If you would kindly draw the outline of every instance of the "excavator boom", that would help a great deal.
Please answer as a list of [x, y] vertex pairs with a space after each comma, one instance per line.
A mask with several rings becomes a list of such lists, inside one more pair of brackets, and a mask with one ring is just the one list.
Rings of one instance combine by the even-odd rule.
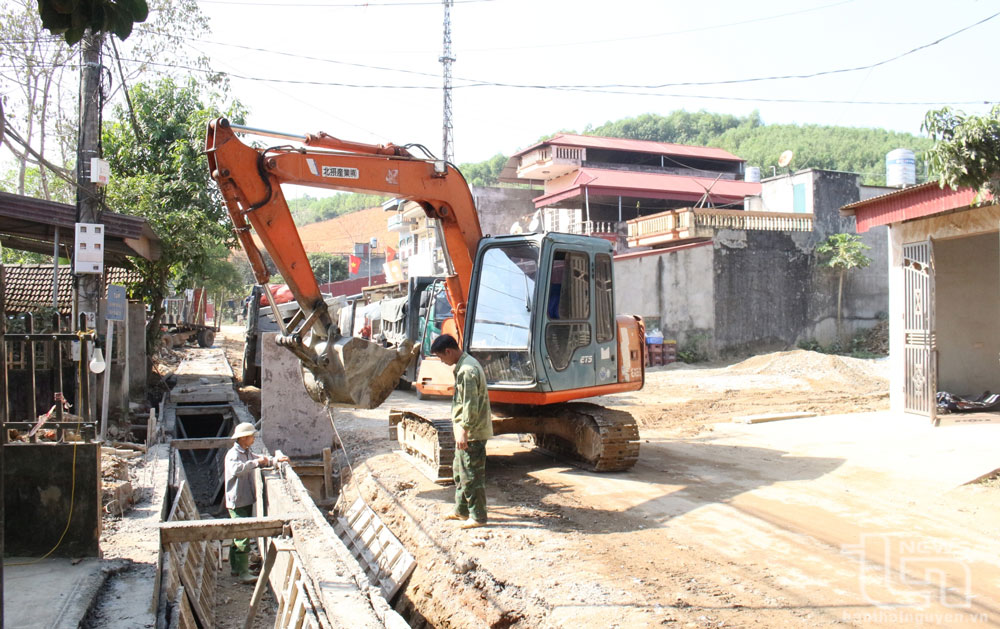
[[413, 356], [412, 343], [394, 351], [354, 338], [341, 338], [323, 299], [280, 185], [297, 184], [351, 192], [380, 193], [418, 202], [428, 215], [448, 225], [443, 231], [456, 273], [446, 279], [446, 287], [457, 317], [464, 317], [467, 288], [461, 280], [470, 277], [473, 257], [481, 232], [471, 193], [461, 174], [443, 162], [414, 158], [405, 148], [348, 142], [323, 134], [298, 137], [309, 149], [286, 145], [260, 149], [242, 143], [236, 132], [257, 130], [239, 127], [222, 118], [209, 122], [206, 143], [210, 171], [224, 197], [231, 220], [259, 283], [265, 284], [270, 276], [250, 229], [257, 235], [301, 308], [289, 332], [278, 339], [302, 361], [306, 388], [316, 401], [374, 408], [388, 396]]

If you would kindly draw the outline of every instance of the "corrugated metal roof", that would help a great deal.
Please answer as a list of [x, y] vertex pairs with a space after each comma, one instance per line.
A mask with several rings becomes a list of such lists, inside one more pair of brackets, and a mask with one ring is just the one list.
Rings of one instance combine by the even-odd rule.
[[538, 143], [514, 154], [514, 157], [525, 154], [540, 146], [547, 145], [565, 146], [634, 152], [662, 155], [667, 155], [740, 162], [744, 160], [720, 148], [706, 147], [641, 140], [570, 134], [558, 134], [552, 138]]
[[863, 233], [874, 227], [933, 215], [959, 209], [967, 209], [971, 207], [976, 197], [976, 191], [971, 188], [941, 188], [937, 182], [929, 182], [920, 185], [893, 191], [889, 193], [843, 206], [840, 210], [842, 214], [855, 216], [858, 232]]
[[[0, 237], [6, 246], [22, 250], [51, 254], [55, 228], [60, 230], [60, 242], [72, 246], [76, 219], [76, 206], [4, 192], [0, 193]], [[100, 219], [105, 226], [105, 239], [106, 262], [124, 263], [124, 257], [140, 255], [156, 260], [160, 254], [160, 241], [144, 218], [104, 211]]]
[[[7, 313], [14, 314], [34, 311], [41, 307], [48, 307], [52, 305], [53, 266], [49, 264], [37, 264], [35, 265], [5, 265], [4, 300]], [[73, 283], [71, 270], [68, 265], [60, 265], [58, 278], [59, 312], [64, 316], [72, 313], [72, 295]], [[105, 297], [107, 284], [127, 285], [141, 280], [141, 276], [132, 271], [115, 267], [107, 267], [105, 273]]]
[[710, 196], [713, 203], [731, 203], [741, 201], [747, 196], [760, 194], [762, 184], [743, 181], [695, 177], [667, 174], [585, 168], [581, 168], [571, 184], [565, 188], [534, 199], [535, 207], [540, 208], [570, 198], [581, 195], [584, 187], [592, 194], [664, 199], [683, 201], [698, 201], [705, 193], [706, 189], [710, 190]]

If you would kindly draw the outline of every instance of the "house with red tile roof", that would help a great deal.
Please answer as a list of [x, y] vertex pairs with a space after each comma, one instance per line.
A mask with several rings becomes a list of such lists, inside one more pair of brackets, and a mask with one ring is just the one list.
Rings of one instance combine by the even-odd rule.
[[[722, 149], [638, 140], [567, 134], [559, 134], [512, 155], [499, 177], [501, 181], [542, 185], [544, 192], [533, 200], [538, 212], [535, 223], [547, 230], [586, 233], [615, 233], [624, 221], [675, 209], [696, 206], [742, 209], [745, 197], [760, 194], [760, 182], [744, 181], [745, 161]], [[526, 231], [538, 229], [529, 225]]]

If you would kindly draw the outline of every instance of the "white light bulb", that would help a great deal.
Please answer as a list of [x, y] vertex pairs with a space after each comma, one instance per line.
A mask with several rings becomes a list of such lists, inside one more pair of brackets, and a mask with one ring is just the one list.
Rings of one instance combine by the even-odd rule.
[[103, 355], [103, 352], [101, 348], [95, 348], [92, 358], [89, 364], [89, 368], [92, 373], [99, 374], [104, 372], [106, 365]]

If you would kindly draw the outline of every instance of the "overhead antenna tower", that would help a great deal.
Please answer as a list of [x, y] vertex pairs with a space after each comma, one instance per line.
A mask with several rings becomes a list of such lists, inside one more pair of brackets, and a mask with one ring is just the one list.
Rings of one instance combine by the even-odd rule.
[[444, 8], [443, 41], [443, 53], [439, 60], [443, 66], [443, 146], [442, 150], [443, 158], [446, 162], [452, 163], [454, 159], [452, 111], [452, 79], [451, 66], [455, 59], [452, 54], [451, 41], [451, 31], [450, 14], [453, 0], [442, 0]]

